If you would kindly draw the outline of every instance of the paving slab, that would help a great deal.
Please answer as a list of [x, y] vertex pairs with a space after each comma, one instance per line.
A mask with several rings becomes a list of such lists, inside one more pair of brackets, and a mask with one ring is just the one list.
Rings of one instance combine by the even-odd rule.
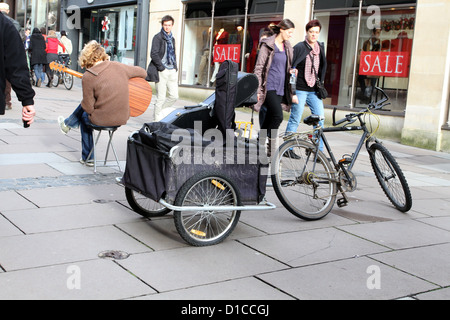
[[31, 202], [16, 192], [14, 191], [6, 191], [4, 192], [0, 192], [0, 212], [7, 211], [16, 210], [31, 209], [36, 208], [36, 205]]
[[[108, 201], [125, 200], [125, 195], [124, 188], [116, 184], [103, 184], [98, 186], [77, 186], [71, 187], [67, 186], [42, 189], [22, 190], [18, 191], [22, 196], [35, 204], [39, 207], [55, 207], [59, 206], [91, 203], [94, 201], [99, 200], [107, 202]], [[114, 182], [113, 177], [110, 177], [112, 183]]]
[[132, 255], [127, 259], [118, 261], [118, 263], [158, 291], [162, 292], [214, 283], [229, 280], [246, 277], [277, 270], [285, 269], [286, 265], [276, 261], [260, 253], [234, 241], [227, 241], [215, 246], [197, 248], [195, 247], [178, 248], [171, 250], [157, 251], [149, 253]]
[[420, 300], [450, 300], [450, 288], [446, 287], [448, 288], [438, 289], [419, 294], [413, 297]]
[[388, 251], [389, 249], [352, 235], [334, 228], [321, 228], [321, 229], [287, 233], [239, 240], [250, 247], [290, 266], [295, 267], [349, 258], [366, 255], [373, 253]]
[[0, 251], [0, 265], [7, 271], [40, 267], [66, 263], [70, 263], [97, 258], [99, 253], [108, 250], [117, 250], [124, 251], [128, 253], [138, 253], [151, 251], [152, 250], [123, 232], [113, 226], [102, 226], [82, 229], [14, 236], [0, 238], [0, 248], [5, 248]]
[[4, 217], [2, 213], [0, 211], [0, 238], [3, 237], [8, 237], [13, 236], [20, 235], [24, 234], [17, 227]]
[[232, 280], [206, 285], [198, 286], [190, 288], [177, 290], [156, 294], [145, 295], [134, 299], [135, 300], [228, 300], [262, 300], [260, 301], [268, 300], [272, 301], [279, 300], [294, 300], [294, 298], [267, 284], [260, 280], [253, 277], [247, 277], [240, 279]]
[[100, 226], [112, 225], [121, 223], [132, 222], [141, 220], [139, 216], [129, 209], [115, 202], [107, 203], [95, 203], [75, 205], [61, 206], [56, 209], [52, 207], [29, 209], [25, 210], [3, 211], [4, 216], [21, 230], [27, 234], [40, 233], [93, 227]]
[[153, 289], [126, 271], [111, 260], [96, 259], [89, 261], [81, 261], [71, 264], [64, 264], [16, 271], [4, 273], [0, 273], [0, 300], [99, 300], [122, 299], [155, 293]]
[[450, 273], [447, 271], [450, 264], [450, 243], [445, 244], [440, 244], [395, 251], [372, 255], [371, 257], [381, 262], [413, 275], [442, 287], [446, 287], [450, 286]]
[[432, 226], [415, 220], [399, 220], [397, 221], [392, 221], [369, 223], [355, 225], [339, 226], [337, 228], [368, 240], [393, 249], [402, 249], [420, 246], [425, 246], [450, 242], [450, 232]]
[[314, 265], [265, 274], [258, 277], [285, 292], [301, 300], [383, 300], [396, 299], [439, 288], [436, 285], [386, 265], [365, 257], [349, 259]]

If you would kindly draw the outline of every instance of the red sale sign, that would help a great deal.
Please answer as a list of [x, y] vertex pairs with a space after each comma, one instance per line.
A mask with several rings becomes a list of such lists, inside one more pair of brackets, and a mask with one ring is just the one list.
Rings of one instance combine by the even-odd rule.
[[222, 62], [226, 60], [231, 60], [237, 63], [240, 63], [241, 45], [239, 44], [233, 44], [231, 45], [215, 45], [214, 48], [213, 58], [213, 62]]
[[361, 53], [359, 73], [361, 75], [383, 76], [388, 77], [408, 77], [408, 73], [410, 58], [410, 52], [369, 52], [363, 51]]

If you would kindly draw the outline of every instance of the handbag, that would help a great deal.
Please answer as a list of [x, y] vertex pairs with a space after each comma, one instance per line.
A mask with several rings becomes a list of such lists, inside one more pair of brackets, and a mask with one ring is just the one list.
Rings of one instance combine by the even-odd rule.
[[316, 93], [319, 99], [325, 99], [328, 97], [328, 93], [326, 89], [318, 76], [317, 72], [315, 69], [314, 62], [311, 56], [310, 54], [309, 56], [311, 60], [312, 66], [312, 67], [316, 77]]

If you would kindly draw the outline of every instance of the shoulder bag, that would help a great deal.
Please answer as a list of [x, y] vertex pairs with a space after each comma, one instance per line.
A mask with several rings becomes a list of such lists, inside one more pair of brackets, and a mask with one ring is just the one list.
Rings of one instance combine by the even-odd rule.
[[311, 60], [312, 65], [316, 78], [316, 91], [317, 95], [320, 99], [324, 99], [328, 97], [328, 93], [326, 89], [318, 76], [316, 69], [315, 71], [314, 61], [310, 54], [309, 56]]

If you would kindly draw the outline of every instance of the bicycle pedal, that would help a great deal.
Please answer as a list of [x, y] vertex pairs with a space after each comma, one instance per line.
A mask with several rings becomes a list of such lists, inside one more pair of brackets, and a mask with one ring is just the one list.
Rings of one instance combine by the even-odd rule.
[[347, 199], [343, 198], [339, 198], [341, 199], [337, 199], [337, 203], [338, 207], [341, 207], [339, 208], [346, 206], [347, 206], [348, 202]]

